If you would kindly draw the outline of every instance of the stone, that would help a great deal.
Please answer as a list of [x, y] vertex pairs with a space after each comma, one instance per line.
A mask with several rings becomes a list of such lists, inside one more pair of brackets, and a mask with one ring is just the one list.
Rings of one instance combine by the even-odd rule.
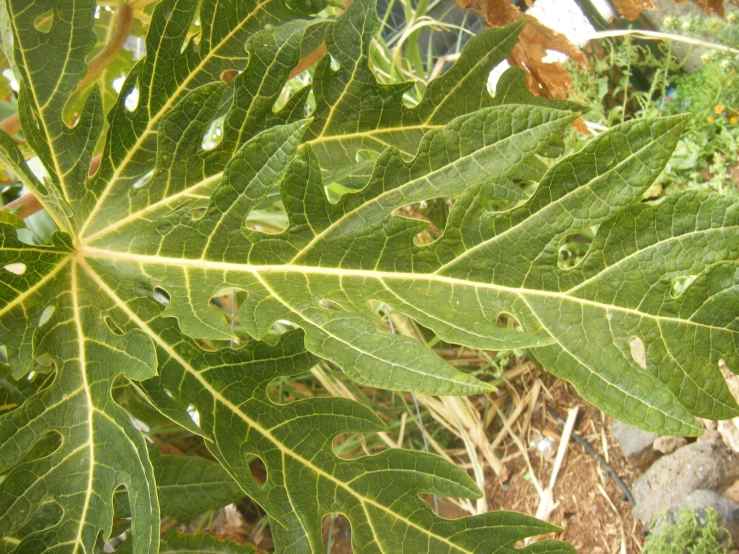
[[641, 472], [645, 470], [659, 457], [660, 453], [654, 450], [652, 447], [653, 442], [658, 438], [657, 434], [644, 431], [619, 421], [615, 421], [611, 426], [611, 433], [618, 443], [621, 451], [628, 460], [632, 466]]
[[698, 437], [697, 442], [700, 443], [707, 443], [716, 445], [721, 443], [721, 437], [718, 431], [714, 429], [707, 429], [704, 434]]
[[687, 439], [683, 437], [669, 436], [660, 436], [653, 442], [652, 447], [657, 451], [663, 454], [669, 454], [681, 447], [687, 445]]
[[719, 421], [717, 431], [721, 436], [725, 444], [735, 452], [739, 452], [739, 418], [735, 418], [731, 420], [725, 420]]
[[679, 510], [685, 501], [694, 491], [701, 490], [715, 491], [719, 493], [724, 491], [739, 478], [739, 457], [717, 444], [696, 442], [680, 448], [671, 454], [661, 457], [641, 476], [635, 481], [632, 491], [636, 504], [632, 513], [648, 528], [659, 513], [665, 510]]
[[739, 503], [739, 480], [737, 480], [725, 491], [724, 496], [734, 501]]
[[657, 522], [651, 530], [652, 535], [660, 535], [664, 527], [677, 521], [681, 512], [687, 507], [694, 511], [699, 521], [706, 522], [706, 508], [711, 507], [718, 513], [718, 523], [729, 531], [734, 544], [739, 543], [739, 503], [729, 499], [712, 490], [699, 489], [694, 491], [682, 500], [680, 504], [660, 514]]
[[659, 436], [655, 433], [647, 432], [619, 421], [615, 421], [611, 426], [611, 433], [617, 441], [624, 456], [628, 458], [639, 454], [648, 448], [651, 448], [653, 443]]

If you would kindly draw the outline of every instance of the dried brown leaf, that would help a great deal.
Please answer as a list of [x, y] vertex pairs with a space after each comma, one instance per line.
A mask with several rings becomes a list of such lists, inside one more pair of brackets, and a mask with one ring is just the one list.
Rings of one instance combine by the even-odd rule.
[[613, 5], [620, 14], [626, 19], [632, 21], [637, 19], [641, 13], [643, 9], [655, 9], [655, 8], [651, 0], [613, 0]]
[[547, 50], [553, 50], [566, 55], [584, 68], [588, 67], [587, 57], [563, 35], [545, 26], [534, 17], [521, 13], [518, 8], [506, 0], [456, 0], [462, 7], [476, 11], [485, 16], [488, 26], [502, 26], [525, 18], [528, 23], [521, 33], [520, 37], [509, 58], [509, 62], [527, 71], [527, 83], [532, 92], [541, 96], [562, 99], [566, 97], [572, 82], [567, 72], [559, 63], [546, 63], [542, 60], [547, 54]]
[[710, 14], [714, 14], [724, 18], [725, 14], [723, 0], [693, 0], [693, 3], [697, 5], [707, 13]]

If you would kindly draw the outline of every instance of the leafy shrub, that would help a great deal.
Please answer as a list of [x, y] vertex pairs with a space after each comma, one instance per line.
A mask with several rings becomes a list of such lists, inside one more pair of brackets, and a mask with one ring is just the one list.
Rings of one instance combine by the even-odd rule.
[[674, 525], [667, 525], [655, 536], [649, 538], [643, 549], [643, 554], [728, 554], [731, 543], [731, 538], [729, 532], [719, 524], [717, 511], [712, 507], [706, 508], [705, 521], [699, 521], [697, 515], [693, 510], [686, 508], [678, 515], [678, 519]]
[[[448, 342], [491, 351], [527, 347], [549, 372], [571, 381], [586, 400], [637, 426], [669, 434], [700, 434], [695, 416], [720, 419], [739, 415], [719, 368], [719, 360], [737, 368], [737, 219], [739, 211], [733, 200], [693, 191], [654, 205], [638, 201], [665, 166], [687, 122], [684, 116], [626, 122], [553, 165], [538, 155], [578, 116], [577, 106], [531, 96], [521, 70], [508, 70], [492, 98], [486, 90], [487, 75], [514, 47], [521, 25], [486, 30], [468, 43], [454, 67], [428, 85], [420, 102], [411, 109], [402, 102], [409, 84], [378, 84], [367, 61], [377, 23], [372, 0], [357, 0], [336, 20], [305, 18], [314, 3], [163, 0], [153, 12], [145, 56], [129, 74], [104, 126], [101, 95], [93, 87], [73, 128], [64, 119], [64, 108], [86, 70], [85, 57], [93, 43], [93, 0], [54, 3], [50, 28], [36, 26], [50, 8], [46, 0], [8, 0], [7, 9], [20, 88], [19, 111], [25, 135], [49, 174], [42, 182], [31, 172], [12, 138], [0, 136], [2, 159], [43, 204], [60, 228], [46, 245], [20, 241], [14, 226], [1, 222], [0, 337], [17, 406], [0, 419], [0, 532], [17, 552], [91, 551], [99, 541], [131, 524], [125, 547], [139, 554], [159, 549], [159, 518], [213, 508], [244, 492], [268, 512], [278, 552], [322, 552], [321, 521], [326, 514], [343, 513], [349, 520], [356, 552], [512, 552], [517, 541], [557, 529], [518, 513], [496, 512], [451, 521], [437, 516], [419, 494], [472, 498], [481, 494], [466, 472], [432, 455], [396, 449], [355, 459], [338, 458], [331, 445], [337, 435], [377, 432], [384, 424], [369, 408], [341, 398], [315, 398], [284, 404], [271, 399], [267, 388], [276, 378], [304, 373], [320, 358], [331, 361], [359, 384], [436, 395], [484, 394], [494, 387], [454, 368], [416, 340], [377, 329], [370, 305], [383, 302]], [[219, 464], [185, 472], [175, 488], [163, 486], [165, 464], [202, 463], [153, 455], [111, 391], [122, 375], [160, 412], [203, 439]], [[396, 214], [407, 205], [439, 198], [455, 201], [441, 236], [429, 244], [416, 244], [425, 223]], [[322, 36], [329, 53], [315, 67], [312, 84], [295, 92], [278, 111], [274, 108], [293, 69], [316, 42]], [[214, 304], [234, 291], [244, 297], [238, 311], [239, 326], [253, 339], [239, 349], [230, 346], [238, 336]], [[271, 234], [249, 226], [249, 214], [280, 202], [288, 226]], [[588, 252], [576, 264], [560, 259], [560, 245], [579, 233], [594, 233]], [[213, 480], [220, 494], [194, 508], [185, 502]], [[568, 544], [540, 540], [522, 552], [572, 552]], [[223, 117], [222, 136], [216, 145], [201, 146], [213, 120]], [[106, 128], [100, 169], [89, 176], [90, 163]], [[248, 466], [257, 457], [266, 467], [266, 481], [258, 482]], [[261, 342], [278, 324], [292, 328], [274, 343]], [[185, 40], [196, 14], [203, 32], [194, 40]], [[539, 183], [529, 197], [519, 185], [520, 180]], [[346, 193], [330, 201], [326, 189], [337, 185]], [[241, 71], [232, 83], [220, 78], [233, 69]], [[163, 549], [181, 542], [166, 535]]]
[[[708, 47], [701, 57], [702, 64], [697, 74], [682, 73], [686, 60], [677, 56], [670, 41], [666, 40], [648, 49], [627, 37], [622, 40], [604, 43], [606, 58], [591, 57], [593, 72], [583, 71], [575, 64], [567, 64], [572, 73], [574, 86], [573, 97], [588, 106], [584, 118], [600, 126], [609, 127], [624, 120], [687, 113], [693, 116], [666, 169], [657, 181], [669, 192], [673, 189], [696, 189], [736, 195], [739, 191], [731, 179], [730, 171], [739, 153], [739, 62], [734, 54]], [[733, 48], [739, 39], [739, 23], [735, 12], [729, 12], [726, 19], [685, 17], [679, 18], [667, 17], [664, 21], [665, 30]], [[634, 77], [635, 73], [649, 77], [650, 87], [638, 90]]]

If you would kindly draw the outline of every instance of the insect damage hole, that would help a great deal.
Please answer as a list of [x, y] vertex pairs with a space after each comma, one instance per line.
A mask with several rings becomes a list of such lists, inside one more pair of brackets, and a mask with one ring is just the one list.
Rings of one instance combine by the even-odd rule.
[[327, 310], [340, 311], [344, 311], [344, 308], [338, 303], [330, 299], [321, 299], [318, 304], [323, 309]]
[[129, 93], [125, 96], [124, 101], [124, 107], [127, 112], [133, 112], [137, 109], [139, 101], [139, 91], [138, 87], [134, 86]]
[[409, 204], [397, 209], [392, 214], [397, 217], [406, 218], [409, 231], [416, 231], [413, 241], [415, 245], [424, 246], [431, 244], [440, 238], [445, 227], [447, 218], [453, 206], [453, 199], [440, 197]]
[[192, 405], [188, 405], [187, 409], [186, 410], [190, 418], [197, 427], [200, 428], [200, 415], [198, 410]]
[[170, 300], [170, 296], [165, 290], [158, 286], [153, 289], [153, 296], [156, 301], [164, 305], [169, 304]]
[[325, 552], [338, 551], [350, 551], [344, 548], [351, 548], [351, 525], [349, 520], [344, 514], [338, 513], [334, 513], [325, 515], [322, 522], [322, 533]]
[[46, 33], [50, 32], [53, 24], [54, 18], [54, 9], [50, 9], [35, 18], [34, 22], [34, 26], [39, 32]]
[[204, 134], [201, 143], [201, 148], [207, 152], [215, 149], [219, 145], [220, 145], [223, 139], [225, 115], [213, 120]]
[[55, 311], [55, 305], [50, 305], [45, 308], [42, 312], [39, 318], [38, 325], [39, 328], [44, 326], [51, 318]]
[[584, 259], [589, 251], [598, 228], [598, 226], [593, 226], [578, 233], [567, 236], [560, 241], [558, 249], [558, 253], [557, 264], [560, 269], [569, 270], [578, 266]]
[[12, 263], [4, 266], [5, 270], [17, 276], [23, 275], [28, 267], [23, 263]]
[[629, 339], [630, 353], [633, 360], [639, 367], [645, 370], [647, 369], [646, 360], [646, 352], [644, 343], [639, 337], [633, 336]]
[[122, 336], [123, 332], [114, 321], [110, 316], [105, 316], [104, 321], [109, 330], [114, 334], [118, 336]]
[[671, 284], [670, 294], [671, 298], [675, 299], [682, 295], [690, 286], [696, 279], [698, 275], [690, 275], [686, 276], [682, 276], [676, 277], [672, 279]]

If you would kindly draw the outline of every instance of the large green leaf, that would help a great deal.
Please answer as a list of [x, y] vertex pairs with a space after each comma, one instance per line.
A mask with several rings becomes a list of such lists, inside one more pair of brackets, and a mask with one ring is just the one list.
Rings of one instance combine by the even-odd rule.
[[[153, 12], [146, 57], [133, 68], [110, 115], [102, 165], [92, 178], [87, 169], [103, 128], [100, 94], [91, 92], [79, 121], [70, 129], [62, 112], [85, 72], [85, 57], [94, 44], [92, 0], [6, 0], [21, 85], [20, 114], [25, 133], [51, 177], [41, 182], [30, 172], [12, 139], [0, 140], [3, 160], [35, 193], [60, 227], [49, 246], [22, 244], [11, 225], [0, 224], [0, 342], [16, 381], [31, 371], [52, 377], [0, 420], [0, 534], [18, 540], [17, 551], [88, 552], [111, 532], [114, 493], [125, 486], [132, 516], [132, 551], [156, 552], [159, 510], [153, 469], [143, 438], [110, 393], [118, 376], [139, 382], [158, 409], [202, 438], [226, 470], [270, 515], [281, 551], [321, 551], [321, 519], [337, 511], [350, 518], [355, 551], [509, 552], [517, 540], [554, 529], [519, 514], [496, 513], [450, 521], [436, 517], [418, 494], [474, 498], [479, 492], [464, 472], [430, 455], [397, 450], [348, 461], [335, 456], [330, 443], [339, 434], [378, 431], [382, 423], [365, 407], [340, 399], [314, 399], [283, 405], [270, 400], [266, 389], [273, 378], [299, 374], [321, 357], [332, 361], [356, 381], [388, 389], [459, 395], [487, 392], [492, 387], [451, 367], [421, 343], [377, 328], [372, 309], [379, 302], [407, 315], [446, 341], [480, 349], [529, 348], [548, 370], [571, 381], [587, 400], [624, 420], [652, 431], [691, 435], [700, 432], [693, 416], [724, 418], [739, 414], [718, 367], [738, 368], [737, 201], [695, 194], [676, 196], [653, 206], [639, 201], [666, 163], [686, 122], [680, 117], [622, 124], [549, 168], [536, 156], [577, 116], [572, 105], [538, 100], [524, 89], [521, 72], [507, 72], [494, 99], [484, 91], [488, 72], [512, 47], [520, 26], [485, 31], [469, 43], [454, 68], [428, 87], [419, 106], [407, 109], [401, 98], [408, 85], [378, 85], [367, 63], [367, 49], [377, 25], [371, 0], [357, 0], [334, 22], [306, 19], [297, 2], [163, 0]], [[305, 120], [308, 88], [294, 95], [280, 111], [273, 110], [292, 69], [322, 36], [329, 52], [316, 69], [313, 116]], [[428, 246], [414, 242], [424, 223], [396, 215], [405, 206], [439, 198], [455, 200], [442, 237]], [[216, 341], [237, 338], [211, 299], [236, 290], [246, 292], [237, 317], [253, 340], [241, 349], [204, 350], [192, 339]], [[289, 221], [285, 231], [269, 234], [252, 229], [246, 219], [278, 195]], [[598, 227], [588, 254], [575, 268], [559, 262], [561, 244]], [[328, 199], [322, 175], [347, 178], [360, 187], [332, 203]], [[300, 328], [272, 346], [260, 342], [278, 321]], [[207, 151], [201, 144], [214, 119], [224, 117], [222, 142]], [[247, 466], [248, 456], [260, 457], [269, 471], [266, 483], [257, 484]], [[533, 196], [523, 198], [513, 179], [539, 180]], [[571, 551], [563, 544], [542, 541], [527, 551]], [[204, 32], [190, 41], [186, 38], [196, 13]], [[124, 100], [135, 88], [140, 98], [129, 112]], [[222, 72], [240, 70], [234, 83], [222, 82]], [[49, 30], [36, 26], [52, 10]], [[511, 208], [500, 210], [501, 200], [518, 199]], [[517, 319], [519, 330], [498, 322]], [[368, 162], [351, 167], [366, 150]]]

